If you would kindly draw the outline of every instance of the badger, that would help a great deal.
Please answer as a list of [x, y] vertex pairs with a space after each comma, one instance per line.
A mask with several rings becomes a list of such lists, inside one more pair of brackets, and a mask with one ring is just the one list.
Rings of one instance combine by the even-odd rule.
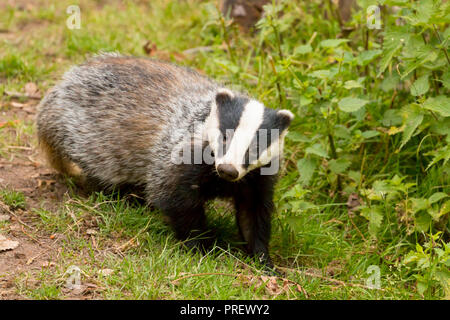
[[289, 110], [274, 110], [242, 93], [227, 88], [191, 69], [148, 58], [123, 56], [119, 54], [100, 54], [67, 71], [60, 82], [47, 93], [38, 107], [37, 128], [39, 143], [44, 150], [51, 165], [62, 174], [70, 176], [83, 176], [85, 180], [107, 188], [124, 185], [132, 185], [143, 190], [147, 203], [161, 210], [168, 220], [177, 237], [190, 248], [207, 248], [211, 241], [211, 234], [207, 227], [204, 205], [206, 201], [217, 198], [231, 198], [234, 204], [238, 229], [249, 255], [258, 258], [265, 266], [273, 268], [268, 249], [271, 230], [271, 214], [274, 209], [273, 195], [285, 137], [293, 116]]

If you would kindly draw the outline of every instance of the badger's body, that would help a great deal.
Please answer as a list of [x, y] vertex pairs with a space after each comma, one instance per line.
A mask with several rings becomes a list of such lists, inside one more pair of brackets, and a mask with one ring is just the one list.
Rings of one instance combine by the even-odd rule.
[[[273, 146], [282, 147], [283, 138], [292, 116], [289, 112], [267, 109], [256, 101], [222, 88], [215, 82], [189, 69], [154, 60], [113, 55], [103, 55], [92, 59], [80, 66], [74, 67], [64, 75], [63, 80], [49, 92], [40, 104], [37, 122], [40, 143], [46, 151], [52, 165], [64, 174], [75, 174], [75, 167], [89, 181], [96, 181], [105, 187], [116, 186], [124, 184], [142, 187], [149, 203], [161, 209], [169, 218], [178, 238], [184, 240], [189, 238], [189, 245], [202, 245], [202, 239], [192, 239], [204, 233], [206, 228], [203, 204], [209, 199], [220, 197], [233, 197], [236, 206], [238, 226], [250, 253], [261, 255], [269, 266], [268, 245], [270, 234], [270, 214], [273, 208], [272, 197], [276, 174], [262, 175], [261, 169], [280, 157], [280, 151], [238, 164], [237, 159], [248, 153], [249, 141], [256, 141], [254, 135], [257, 128], [280, 129], [281, 135], [278, 140], [269, 137], [269, 143], [265, 150], [271, 151]], [[183, 162], [178, 158], [184, 151], [196, 149], [203, 151], [209, 149], [214, 161], [188, 162], [194, 157], [184, 155]], [[226, 133], [225, 129], [235, 129], [235, 135]], [[224, 135], [228, 135], [228, 141], [223, 141]]]

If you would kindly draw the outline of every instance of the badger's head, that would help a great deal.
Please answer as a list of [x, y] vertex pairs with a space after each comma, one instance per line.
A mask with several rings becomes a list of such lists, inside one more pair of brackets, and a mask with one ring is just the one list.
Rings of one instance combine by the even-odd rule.
[[[237, 95], [226, 89], [220, 89], [217, 93], [210, 114], [206, 120], [206, 137], [215, 159], [215, 167], [220, 177], [230, 181], [237, 181], [244, 177], [247, 173], [257, 168], [267, 169], [265, 174], [277, 174], [280, 157], [283, 151], [284, 138], [294, 114], [287, 110], [275, 110], [267, 108], [261, 103], [243, 96]], [[275, 167], [271, 166], [275, 162]]]

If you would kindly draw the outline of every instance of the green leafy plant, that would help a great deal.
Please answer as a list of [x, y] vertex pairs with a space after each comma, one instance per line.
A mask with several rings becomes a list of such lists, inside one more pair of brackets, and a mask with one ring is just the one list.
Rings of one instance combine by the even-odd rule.
[[424, 245], [416, 244], [416, 249], [409, 252], [402, 261], [402, 266], [403, 266], [413, 273], [413, 277], [417, 280], [417, 287], [418, 291], [421, 295], [430, 296], [436, 295], [436, 294], [450, 298], [450, 243], [444, 243], [441, 239], [442, 233], [438, 232], [438, 233], [430, 235], [429, 240], [424, 243]]
[[[422, 232], [439, 233], [448, 238], [450, 234], [449, 216], [450, 168], [448, 161], [450, 157], [450, 99], [448, 95], [450, 75], [448, 51], [450, 33], [448, 11], [450, 6], [448, 2], [435, 0], [415, 1], [382, 1], [360, 0], [349, 21], [344, 22], [336, 16], [331, 1], [325, 6], [323, 1], [281, 1], [271, 2], [264, 7], [265, 14], [257, 24], [255, 39], [233, 37], [236, 31], [235, 27], [222, 18], [220, 25], [228, 47], [228, 57], [217, 50], [216, 58], [231, 75], [227, 78], [233, 82], [247, 83], [246, 88], [270, 106], [290, 109], [297, 115], [287, 137], [285, 166], [287, 174], [282, 182], [284, 192], [280, 199], [280, 220], [305, 234], [303, 227], [306, 217], [320, 212], [322, 208], [345, 202], [350, 195], [356, 195], [357, 203], [354, 208], [347, 202], [349, 217], [351, 225], [365, 242], [370, 238], [378, 249], [390, 251], [391, 241], [401, 241], [405, 247], [423, 246]], [[381, 13], [381, 29], [368, 29], [366, 10], [372, 5], [379, 6]], [[405, 250], [396, 250], [397, 255], [407, 254]], [[247, 51], [246, 59], [236, 59]]]

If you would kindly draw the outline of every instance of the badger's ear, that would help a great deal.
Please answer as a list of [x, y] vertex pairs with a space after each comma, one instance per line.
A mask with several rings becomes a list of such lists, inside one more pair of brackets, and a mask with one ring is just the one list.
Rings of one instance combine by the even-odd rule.
[[277, 113], [278, 118], [281, 124], [282, 130], [284, 130], [288, 128], [291, 122], [294, 117], [294, 115], [291, 111], [287, 110], [279, 110]]
[[219, 106], [229, 103], [234, 97], [234, 94], [229, 90], [225, 88], [222, 88], [218, 90], [216, 96], [216, 104]]

